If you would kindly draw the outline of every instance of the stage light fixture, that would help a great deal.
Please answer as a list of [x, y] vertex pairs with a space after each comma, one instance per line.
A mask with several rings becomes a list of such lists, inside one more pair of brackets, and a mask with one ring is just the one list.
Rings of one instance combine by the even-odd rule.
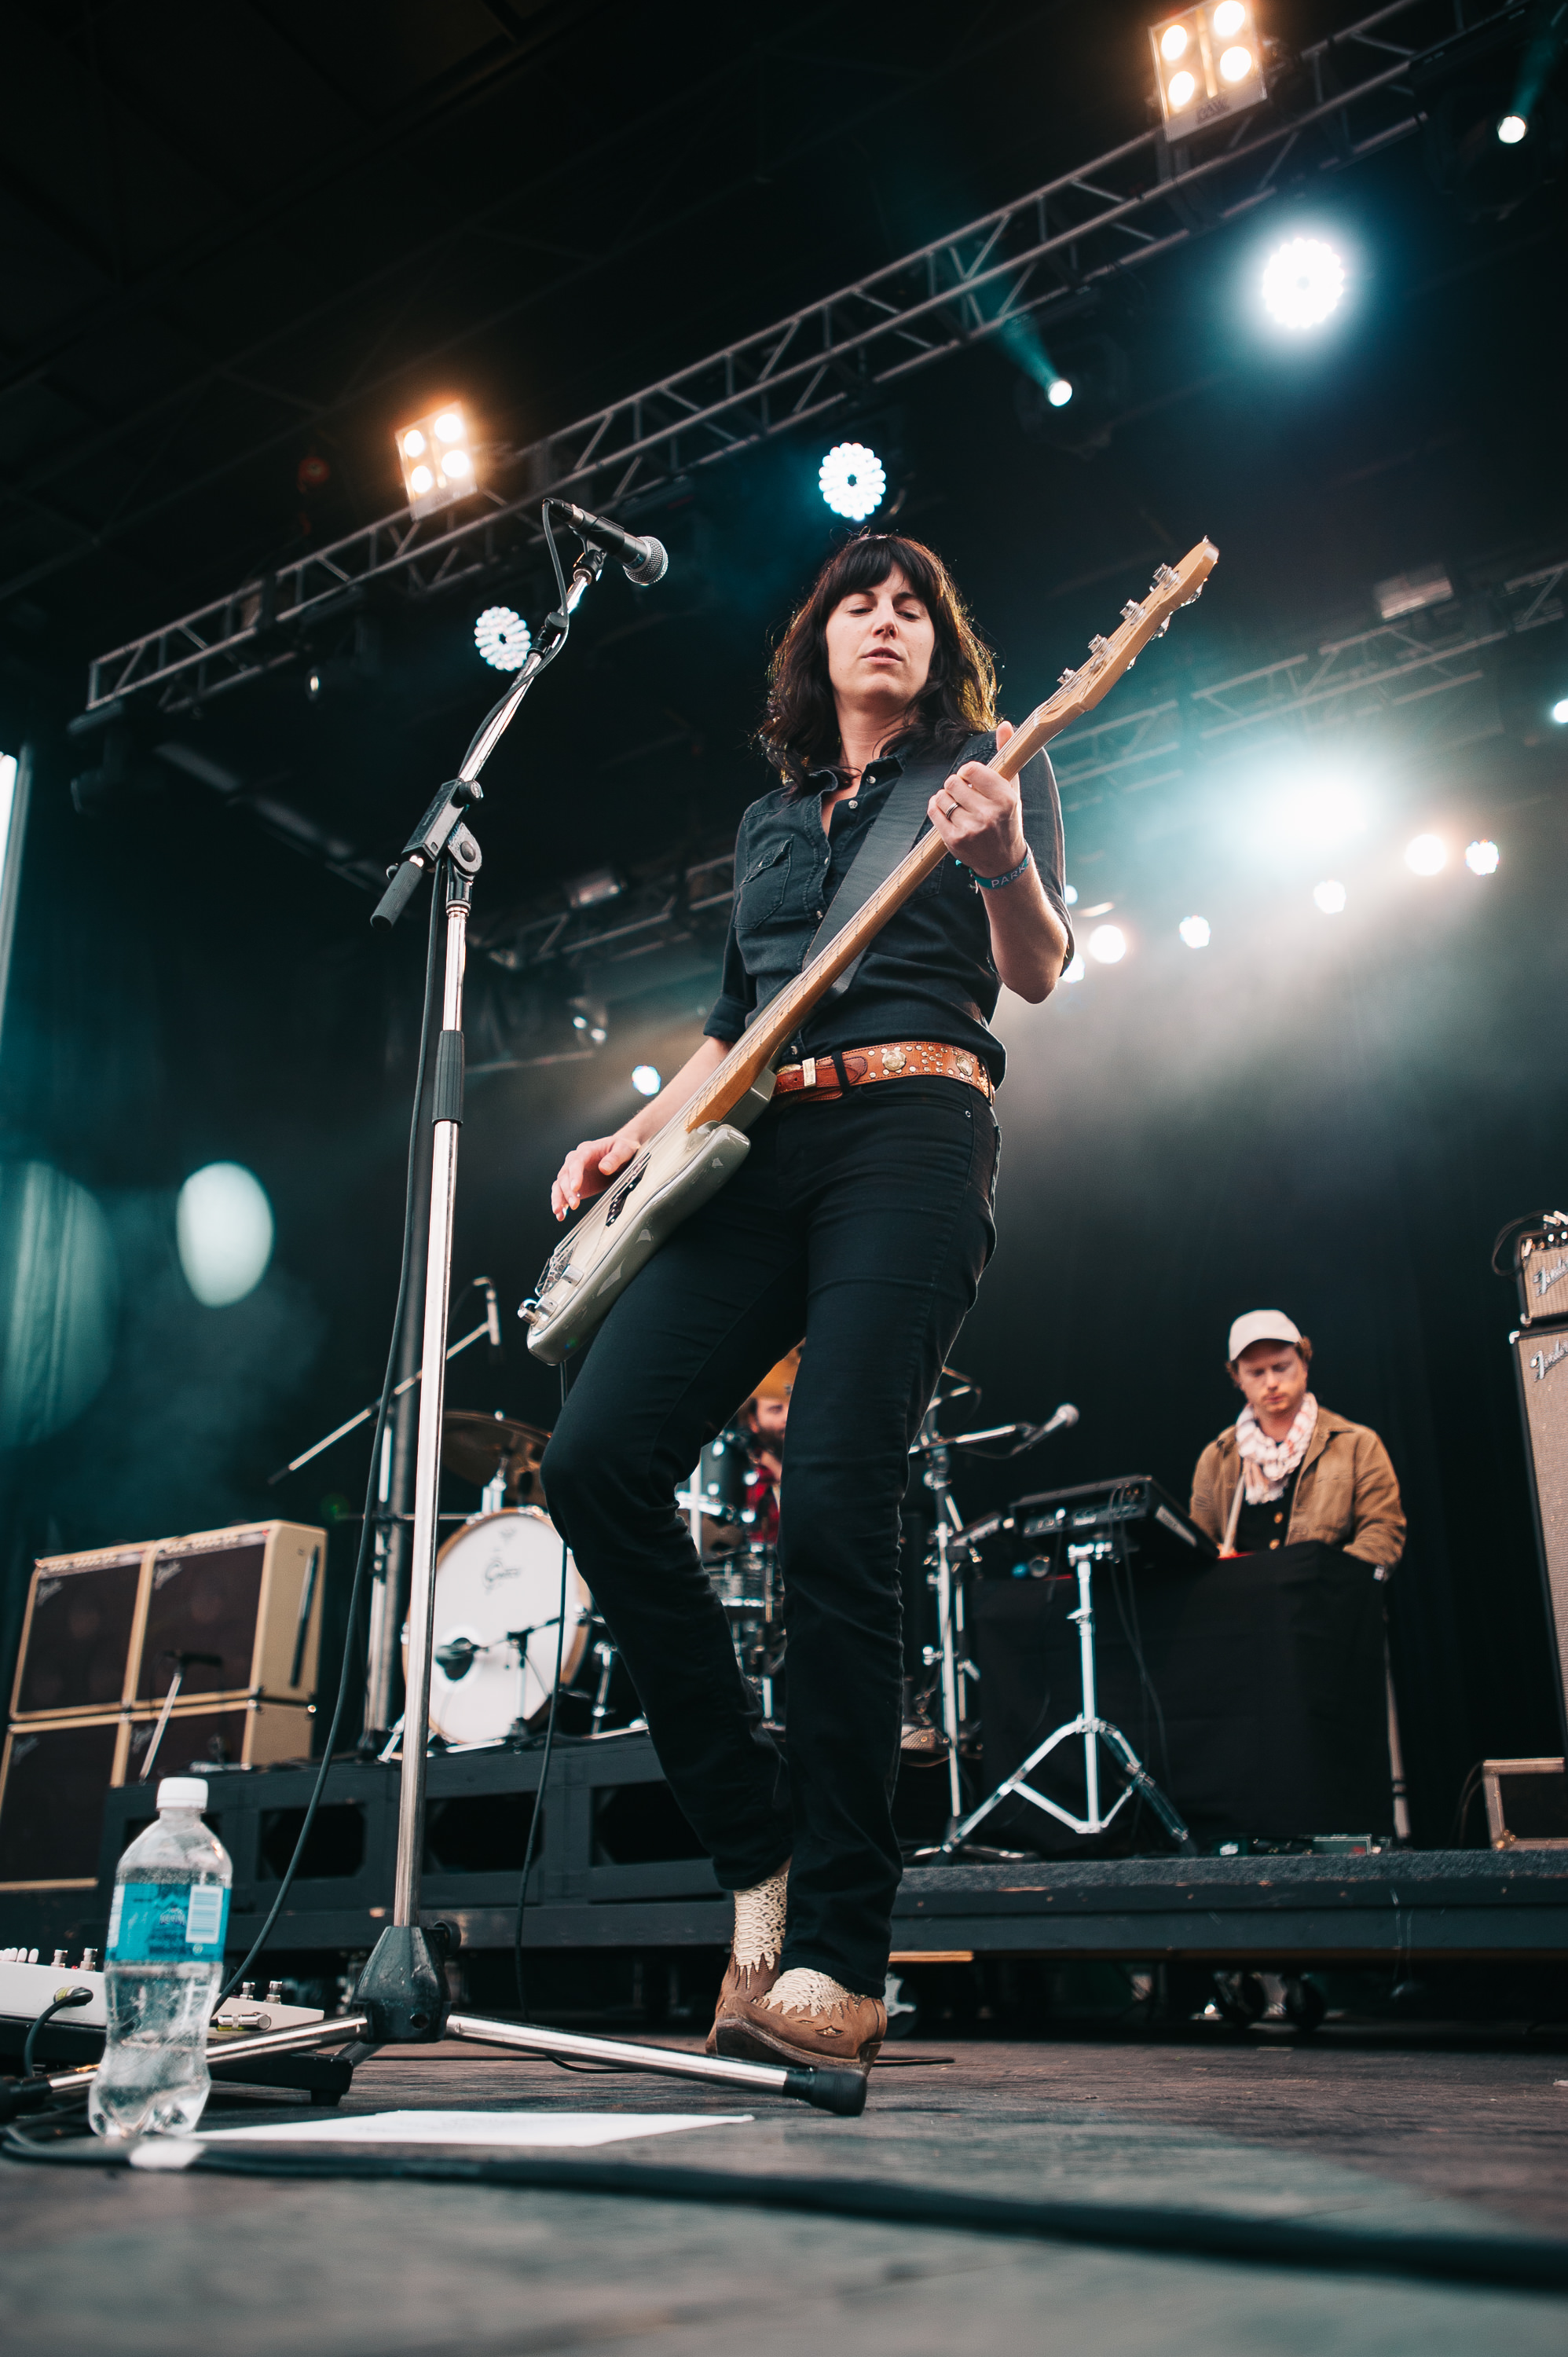
[[1300, 331], [1322, 325], [1338, 308], [1345, 290], [1346, 272], [1340, 256], [1322, 240], [1297, 236], [1276, 248], [1266, 264], [1262, 281], [1263, 304], [1278, 324], [1288, 330]]
[[1529, 126], [1525, 119], [1519, 114], [1510, 113], [1503, 117], [1497, 125], [1497, 139], [1505, 145], [1515, 145], [1520, 144], [1526, 137]]
[[859, 443], [843, 443], [834, 446], [820, 462], [819, 485], [822, 500], [833, 512], [857, 522], [865, 520], [881, 503], [886, 489], [886, 470], [875, 451]]
[[635, 1067], [631, 1075], [632, 1087], [642, 1096], [651, 1098], [659, 1093], [662, 1086], [661, 1077], [656, 1067], [644, 1063]]
[[624, 882], [616, 870], [607, 867], [584, 873], [567, 880], [564, 888], [569, 906], [575, 911], [586, 910], [613, 899], [625, 889]]
[[1087, 969], [1082, 952], [1076, 952], [1063, 972], [1062, 980], [1069, 985], [1074, 985], [1081, 982], [1085, 977]]
[[1104, 924], [1096, 927], [1089, 938], [1088, 945], [1089, 952], [1099, 963], [1112, 964], [1118, 963], [1125, 956], [1128, 945], [1126, 936], [1122, 930], [1115, 925]]
[[189, 1289], [203, 1306], [221, 1308], [244, 1299], [261, 1281], [272, 1255], [274, 1231], [272, 1209], [263, 1185], [246, 1168], [231, 1162], [206, 1166], [188, 1178], [177, 1196], [176, 1222], [178, 1255]]
[[576, 996], [567, 1002], [573, 1028], [583, 1033], [596, 1045], [603, 1045], [607, 1038], [608, 1025], [607, 1010], [603, 1001], [586, 996]]
[[1554, 724], [1561, 726], [1568, 726], [1568, 698], [1563, 698], [1554, 703], [1551, 710], [1551, 717]]
[[1348, 896], [1345, 885], [1337, 880], [1323, 880], [1314, 887], [1313, 901], [1320, 912], [1328, 915], [1336, 915], [1343, 912], [1347, 905]]
[[1070, 381], [1063, 376], [1058, 376], [1051, 383], [1047, 393], [1047, 402], [1054, 408], [1063, 408], [1072, 400], [1074, 388]]
[[1476, 876], [1487, 876], [1496, 872], [1500, 863], [1500, 855], [1498, 845], [1487, 838], [1471, 842], [1465, 853], [1466, 865]]
[[469, 494], [476, 488], [476, 465], [467, 422], [461, 404], [447, 402], [428, 415], [398, 428], [395, 436], [403, 483], [410, 510], [416, 518], [435, 513]]
[[1079, 897], [1076, 887], [1070, 884], [1064, 886], [1064, 899], [1068, 905], [1075, 906], [1078, 902]]
[[477, 618], [473, 628], [476, 651], [488, 664], [501, 672], [511, 673], [521, 668], [531, 651], [531, 634], [526, 621], [510, 608], [498, 605], [486, 608]]
[[1189, 915], [1179, 922], [1177, 930], [1181, 940], [1190, 949], [1197, 950], [1208, 946], [1211, 939], [1211, 929], [1208, 920], [1198, 915]]
[[1431, 834], [1422, 834], [1412, 839], [1404, 853], [1406, 863], [1415, 874], [1424, 877], [1436, 876], [1447, 863], [1447, 850], [1440, 837]]
[[1159, 101], [1167, 141], [1186, 141], [1200, 131], [1262, 103], [1268, 94], [1262, 72], [1260, 46], [1251, 7], [1241, 0], [1217, 0], [1217, 4], [1192, 7], [1150, 29]]

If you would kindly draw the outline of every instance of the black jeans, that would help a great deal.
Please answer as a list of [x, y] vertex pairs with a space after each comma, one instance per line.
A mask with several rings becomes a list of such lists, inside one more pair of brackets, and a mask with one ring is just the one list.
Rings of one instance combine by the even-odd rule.
[[[578, 1373], [542, 1468], [548, 1501], [631, 1673], [671, 1788], [729, 1889], [752, 1887], [792, 1857], [784, 1964], [816, 1967], [861, 1995], [882, 1993], [900, 1859], [890, 1812], [900, 1735], [902, 1661], [897, 1553], [908, 1450], [993, 1245], [997, 1129], [987, 1101], [960, 1082], [910, 1080], [866, 1087], [840, 1101], [786, 1100], [761, 1117], [742, 1170], [666, 1243], [612, 1309]], [[806, 1343], [789, 1408], [779, 1541], [788, 1645], [787, 1760], [761, 1730], [759, 1708], [736, 1662], [724, 1615], [672, 1498], [704, 1445], [802, 1334]]]

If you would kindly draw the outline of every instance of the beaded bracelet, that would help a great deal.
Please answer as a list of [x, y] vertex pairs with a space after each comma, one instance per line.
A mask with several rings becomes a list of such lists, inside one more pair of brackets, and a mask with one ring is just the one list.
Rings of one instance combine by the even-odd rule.
[[1026, 873], [1032, 862], [1032, 852], [1026, 847], [1023, 859], [1008, 872], [997, 877], [987, 878], [975, 874], [974, 880], [983, 890], [995, 890], [1011, 885]]

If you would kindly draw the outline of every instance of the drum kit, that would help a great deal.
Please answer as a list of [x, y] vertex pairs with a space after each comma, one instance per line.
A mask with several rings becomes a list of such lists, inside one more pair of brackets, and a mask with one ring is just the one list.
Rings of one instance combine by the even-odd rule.
[[[446, 1469], [481, 1487], [480, 1505], [442, 1544], [436, 1558], [429, 1727], [446, 1748], [466, 1748], [527, 1739], [547, 1715], [553, 1695], [591, 1687], [590, 1735], [609, 1734], [618, 1651], [549, 1513], [538, 1474], [549, 1434], [499, 1414], [447, 1411], [443, 1417], [442, 1459]], [[714, 1436], [677, 1502], [690, 1517], [695, 1544], [727, 1620], [737, 1661], [759, 1691], [765, 1719], [773, 1720], [783, 1654], [782, 1602], [777, 1566], [777, 1464], [765, 1440], [735, 1425]], [[798, 1351], [763, 1379], [757, 1400], [787, 1402], [799, 1358]]]

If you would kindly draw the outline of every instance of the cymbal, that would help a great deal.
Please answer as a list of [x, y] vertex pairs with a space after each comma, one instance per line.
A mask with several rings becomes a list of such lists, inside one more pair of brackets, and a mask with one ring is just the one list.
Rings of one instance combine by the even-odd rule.
[[765, 1375], [756, 1387], [753, 1397], [782, 1401], [789, 1398], [800, 1361], [802, 1345], [798, 1345]]
[[507, 1477], [510, 1493], [516, 1494], [539, 1465], [550, 1436], [546, 1432], [521, 1422], [478, 1412], [447, 1411], [443, 1417], [442, 1459], [448, 1469], [483, 1487], [503, 1471]]

